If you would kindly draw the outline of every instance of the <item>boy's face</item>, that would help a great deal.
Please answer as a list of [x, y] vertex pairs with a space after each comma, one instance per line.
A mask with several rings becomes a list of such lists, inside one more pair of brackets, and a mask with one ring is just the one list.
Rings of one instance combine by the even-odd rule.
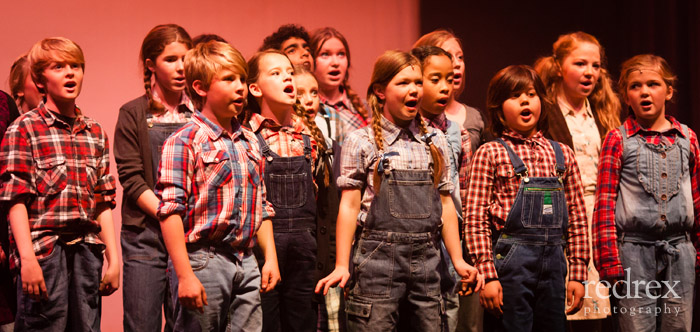
[[427, 59], [426, 64], [423, 69], [423, 97], [421, 101], [421, 108], [424, 115], [438, 115], [444, 112], [453, 88], [453, 68], [451, 60], [446, 56], [431, 56]]
[[81, 91], [83, 78], [83, 70], [81, 65], [77, 63], [58, 62], [52, 61], [46, 69], [42, 72], [43, 82], [36, 85], [44, 90], [47, 96], [47, 101], [50, 100], [56, 103], [74, 103]]
[[304, 109], [307, 114], [315, 115], [319, 107], [318, 85], [314, 77], [310, 74], [306, 73], [306, 74], [295, 75], [295, 80], [297, 93], [297, 97], [301, 105]]
[[533, 86], [529, 86], [527, 90], [519, 94], [515, 94], [505, 101], [502, 106], [503, 114], [506, 126], [526, 138], [530, 137], [537, 132], [537, 125], [541, 111], [541, 105], [539, 96]]
[[666, 85], [664, 80], [658, 72], [651, 68], [643, 68], [637, 71], [633, 71], [629, 76], [626, 90], [625, 103], [631, 107], [638, 121], [644, 124], [654, 124], [659, 118], [665, 118], [665, 102], [672, 98], [673, 92], [672, 87]]
[[281, 45], [281, 51], [285, 53], [290, 60], [294, 65], [301, 65], [308, 69], [314, 71], [310, 48], [308, 44], [304, 39], [296, 37], [291, 37], [283, 42]]
[[239, 74], [228, 69], [224, 69], [213, 79], [206, 94], [202, 112], [209, 110], [218, 118], [231, 118], [236, 116], [242, 112], [246, 104], [247, 90], [245, 79]]

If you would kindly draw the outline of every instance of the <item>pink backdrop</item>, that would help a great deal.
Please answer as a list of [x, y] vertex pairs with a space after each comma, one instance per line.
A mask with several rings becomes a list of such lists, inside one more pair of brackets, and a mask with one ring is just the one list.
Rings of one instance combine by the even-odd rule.
[[[348, 38], [352, 56], [351, 85], [363, 97], [370, 77], [373, 62], [385, 49], [409, 49], [419, 34], [419, 13], [418, 0], [399, 0], [307, 1], [255, 0], [251, 1], [213, 0], [188, 1], [138, 0], [104, 1], [82, 0], [44, 1], [24, 0], [3, 2], [3, 18], [0, 22], [0, 88], [9, 92], [7, 79], [12, 62], [35, 42], [48, 36], [64, 36], [77, 42], [85, 52], [86, 66], [83, 89], [77, 103], [86, 114], [101, 123], [112, 140], [118, 110], [121, 105], [143, 93], [142, 79], [138, 65], [139, 48], [144, 36], [153, 26], [163, 23], [176, 23], [184, 27], [193, 37], [201, 33], [215, 33], [221, 35], [248, 57], [260, 46], [263, 38], [273, 32], [280, 24], [293, 23], [303, 24], [308, 30], [326, 26], [334, 26]], [[104, 331], [122, 331], [122, 294], [120, 290], [103, 301], [102, 327]], [[118, 234], [120, 227], [120, 210], [118, 205], [113, 213]], [[112, 172], [116, 175], [116, 168], [112, 157]], [[121, 201], [121, 187], [118, 194]]]

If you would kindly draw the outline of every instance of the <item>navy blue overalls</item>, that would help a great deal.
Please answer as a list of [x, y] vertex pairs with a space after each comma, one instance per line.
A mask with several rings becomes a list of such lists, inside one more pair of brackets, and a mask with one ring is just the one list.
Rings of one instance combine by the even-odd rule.
[[[317, 316], [312, 300], [314, 294], [317, 244], [315, 236], [316, 228], [316, 199], [314, 190], [312, 168], [311, 142], [308, 135], [302, 135], [304, 144], [304, 156], [282, 157], [271, 151], [263, 137], [257, 133], [262, 155], [266, 160], [264, 179], [268, 199], [275, 211], [275, 216], [272, 220], [275, 245], [282, 282], [272, 291], [261, 294], [263, 314], [263, 331], [315, 331]], [[265, 261], [259, 251], [257, 253], [260, 269]]]
[[442, 308], [439, 265], [441, 260], [439, 242], [442, 208], [439, 194], [433, 183], [432, 170], [406, 170], [390, 169], [388, 159], [379, 151], [382, 177], [380, 189], [372, 201], [361, 235], [355, 246], [353, 261], [353, 284], [346, 305], [348, 316], [348, 331], [394, 331], [399, 321], [399, 311], [409, 313], [409, 317], [401, 317], [401, 320], [409, 320], [413, 331], [441, 331], [441, 312]]
[[566, 317], [565, 318], [566, 258], [564, 251], [565, 236], [568, 225], [568, 212], [563, 185], [563, 177], [566, 169], [564, 157], [560, 145], [556, 142], [549, 140], [556, 157], [556, 177], [529, 177], [527, 168], [520, 157], [500, 138], [497, 139], [506, 149], [515, 172], [521, 180], [519, 189], [504, 226], [500, 233], [494, 232], [492, 236], [495, 241], [493, 247], [494, 262], [503, 291], [503, 316], [495, 325], [495, 331], [545, 331], [550, 332], [565, 331]]

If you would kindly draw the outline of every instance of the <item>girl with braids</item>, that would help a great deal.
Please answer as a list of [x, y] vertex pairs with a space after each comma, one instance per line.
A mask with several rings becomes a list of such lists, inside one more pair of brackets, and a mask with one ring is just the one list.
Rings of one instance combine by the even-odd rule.
[[337, 285], [345, 287], [351, 276], [350, 267], [351, 249], [358, 223], [362, 226], [362, 232], [354, 246], [352, 282], [347, 289], [349, 296], [346, 303], [349, 331], [390, 331], [395, 329], [401, 319], [410, 321], [409, 325], [416, 331], [441, 331], [441, 311], [440, 272], [441, 252], [439, 245], [441, 235], [457, 272], [466, 283], [476, 283], [476, 291], [481, 285], [475, 269], [463, 260], [459, 240], [455, 207], [450, 196], [454, 186], [450, 181], [443, 156], [449, 153], [445, 136], [432, 128], [427, 128], [418, 111], [422, 94], [422, 75], [420, 62], [410, 54], [398, 51], [387, 51], [376, 60], [367, 99], [373, 112], [372, 126], [355, 131], [348, 136], [344, 146], [338, 187], [343, 190], [337, 224], [337, 256], [335, 270], [316, 285], [316, 292], [327, 293], [329, 287]]
[[328, 106], [329, 116], [333, 119], [339, 119], [340, 127], [334, 138], [341, 146], [345, 137], [351, 132], [367, 125], [369, 116], [366, 108], [356, 93], [351, 89], [349, 84], [350, 50], [347, 41], [343, 35], [332, 27], [325, 27], [313, 32], [311, 38], [311, 47], [315, 64], [315, 75], [319, 84], [320, 99], [322, 104]]
[[164, 140], [188, 121], [195, 108], [184, 90], [186, 86], [183, 63], [185, 54], [192, 46], [191, 38], [182, 27], [172, 24], [155, 26], [145, 37], [141, 47], [140, 58], [144, 73], [145, 94], [123, 105], [120, 109], [115, 131], [114, 153], [120, 181], [125, 192], [122, 207], [122, 223], [121, 240], [124, 269], [123, 285], [124, 331], [161, 331], [161, 307], [165, 311], [166, 331], [172, 330], [172, 301], [166, 273], [168, 257], [156, 213], [159, 201], [153, 191], [158, 175], [158, 169]]
[[[611, 79], [605, 67], [605, 57], [603, 48], [595, 37], [583, 32], [576, 32], [560, 36], [553, 46], [553, 55], [538, 59], [535, 66], [555, 104], [555, 108], [548, 118], [548, 131], [545, 136], [566, 144], [573, 149], [581, 173], [589, 235], [591, 229], [601, 144], [606, 134], [620, 125], [620, 103], [613, 90]], [[584, 300], [584, 309], [573, 315], [567, 316], [574, 331], [600, 331], [602, 327], [602, 320], [610, 314], [610, 304], [607, 287], [601, 284], [596, 268], [591, 260], [588, 267], [588, 296]]]
[[[315, 331], [317, 317], [312, 299], [315, 279], [317, 243], [315, 239], [317, 207], [314, 177], [318, 155], [325, 152], [325, 142], [314, 122], [309, 121], [301, 108], [296, 105], [297, 97], [293, 66], [285, 54], [280, 51], [271, 49], [257, 53], [249, 60], [248, 95], [248, 106], [244, 123], [257, 135], [262, 155], [266, 159], [264, 180], [268, 195], [267, 199], [274, 207], [276, 214], [272, 219], [273, 231], [280, 273], [284, 282], [270, 292], [262, 294], [263, 331]], [[327, 185], [329, 180], [328, 168], [324, 168], [320, 185]]]

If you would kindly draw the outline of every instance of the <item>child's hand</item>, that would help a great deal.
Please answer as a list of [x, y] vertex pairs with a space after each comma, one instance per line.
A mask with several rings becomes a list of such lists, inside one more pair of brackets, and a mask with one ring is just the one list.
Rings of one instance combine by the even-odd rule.
[[274, 289], [275, 286], [281, 281], [281, 277], [276, 260], [266, 260], [263, 266], [261, 273], [261, 288], [259, 292], [266, 293]]
[[498, 280], [494, 280], [487, 283], [486, 284], [480, 294], [480, 304], [487, 310], [497, 317], [501, 317], [503, 314], [502, 308], [503, 302], [503, 294], [501, 285]]
[[583, 297], [585, 293], [584, 285], [580, 282], [576, 281], [569, 281], [567, 285], [567, 306], [570, 306], [566, 311], [566, 315], [572, 315], [579, 311], [583, 305]]
[[321, 293], [321, 289], [324, 296], [327, 294], [329, 288], [335, 286], [336, 284], [340, 287], [344, 287], [350, 277], [350, 274], [347, 268], [341, 267], [336, 267], [328, 276], [320, 280], [317, 284], [315, 289], [315, 293]]
[[478, 292], [483, 287], [484, 283], [484, 279], [482, 275], [478, 273], [478, 269], [466, 263], [463, 259], [459, 259], [459, 260], [453, 263], [456, 271], [462, 278], [461, 282], [462, 284], [461, 290], [458, 294], [465, 296], [470, 294], [473, 292]]
[[198, 278], [193, 273], [190, 277], [179, 279], [178, 292], [178, 298], [181, 304], [186, 308], [192, 310], [197, 310], [201, 313], [204, 313], [203, 306], [208, 305], [206, 293], [204, 288]]
[[101, 296], [108, 296], [115, 292], [119, 288], [119, 284], [120, 270], [118, 265], [114, 264], [110, 264], [101, 281], [99, 288], [99, 292]]
[[33, 300], [38, 301], [42, 299], [48, 299], [48, 294], [43, 275], [43, 272], [36, 258], [21, 261], [21, 276], [23, 293], [29, 295]]

